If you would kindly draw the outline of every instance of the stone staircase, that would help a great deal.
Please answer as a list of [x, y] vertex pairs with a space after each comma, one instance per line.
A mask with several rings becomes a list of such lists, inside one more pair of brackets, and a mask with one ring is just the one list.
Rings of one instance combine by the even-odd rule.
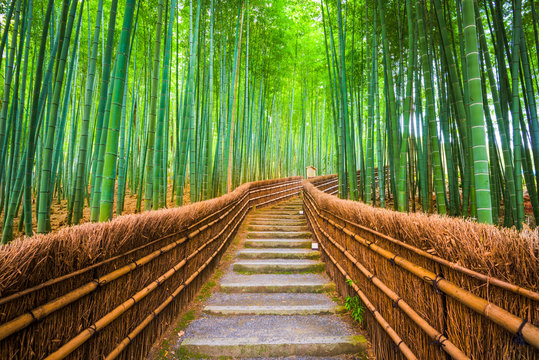
[[366, 340], [346, 321], [339, 314], [345, 310], [332, 300], [327, 293], [336, 289], [324, 273], [324, 265], [319, 258], [319, 252], [311, 250], [312, 241], [302, 209], [301, 199], [295, 198], [268, 208], [255, 211], [248, 219], [248, 233], [244, 244], [245, 248], [239, 251], [235, 262], [220, 280], [220, 290], [209, 299], [203, 311], [203, 315], [188, 326], [180, 346], [192, 358], [277, 358], [281, 357], [310, 358], [351, 358], [351, 354], [364, 354], [367, 347]]

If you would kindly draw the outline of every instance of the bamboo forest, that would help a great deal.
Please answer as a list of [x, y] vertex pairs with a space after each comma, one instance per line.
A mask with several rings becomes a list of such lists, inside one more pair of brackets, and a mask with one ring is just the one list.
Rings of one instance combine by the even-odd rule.
[[[2, 229], [0, 244], [0, 359], [111, 358], [283, 358], [290, 355], [332, 358], [350, 351], [365, 359], [538, 359], [539, 349], [539, 2], [529, 0], [0, 0], [0, 210]], [[243, 310], [228, 317], [231, 299], [213, 309], [224, 293], [265, 292], [260, 289], [278, 278], [261, 278], [261, 286], [250, 283], [275, 271], [280, 276], [327, 276], [350, 318], [343, 323], [332, 309], [329, 314], [294, 313], [296, 304], [274, 315], [272, 305], [287, 290], [271, 288], [262, 300], [263, 314]], [[304, 326], [313, 346], [269, 340], [262, 348], [238, 342], [244, 336]], [[188, 304], [199, 302], [202, 314], [188, 327], [176, 327], [180, 349], [156, 348], [172, 323], [186, 314]], [[326, 348], [321, 333], [308, 333], [316, 320], [328, 328], [349, 329], [354, 342]], [[209, 331], [213, 326], [236, 330], [234, 346], [228, 343]], [[262, 319], [243, 335], [240, 318], [247, 315]], [[234, 283], [251, 289], [228, 289], [228, 263], [234, 271]], [[208, 290], [214, 272], [226, 272], [217, 289]], [[207, 346], [196, 335], [202, 328], [212, 340]], [[206, 305], [203, 291], [216, 292]], [[299, 301], [296, 293], [278, 301]], [[305, 326], [298, 318], [311, 315]], [[169, 291], [159, 285], [171, 280]]]
[[186, 189], [191, 202], [216, 197], [247, 181], [305, 174], [306, 166], [313, 165], [323, 174], [339, 174], [339, 196], [401, 211], [421, 211], [475, 218], [481, 222], [520, 227], [525, 223], [534, 223], [539, 215], [536, 165], [539, 161], [539, 127], [537, 114], [538, 18], [534, 2], [472, 1], [352, 1], [342, 2], [290, 1], [192, 1], [184, 4], [173, 1], [53, 1], [14, 0], [4, 3], [0, 62], [4, 62], [2, 104], [0, 116], [0, 201], [3, 218], [3, 243], [9, 242], [19, 227], [28, 236], [51, 231], [51, 204], [64, 201], [65, 224], [79, 224], [85, 207], [90, 209], [89, 221], [105, 221], [124, 211], [126, 195], [136, 195], [136, 212], [182, 204]]

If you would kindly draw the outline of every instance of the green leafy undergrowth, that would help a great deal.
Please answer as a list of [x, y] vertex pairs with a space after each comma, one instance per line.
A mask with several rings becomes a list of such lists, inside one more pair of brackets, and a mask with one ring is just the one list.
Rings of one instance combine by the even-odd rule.
[[[347, 296], [345, 299], [345, 307], [347, 311], [349, 311], [352, 317], [355, 321], [361, 325], [363, 321], [364, 317], [364, 313], [365, 307], [361, 300], [358, 296]], [[347, 283], [350, 285], [354, 282], [348, 278]]]

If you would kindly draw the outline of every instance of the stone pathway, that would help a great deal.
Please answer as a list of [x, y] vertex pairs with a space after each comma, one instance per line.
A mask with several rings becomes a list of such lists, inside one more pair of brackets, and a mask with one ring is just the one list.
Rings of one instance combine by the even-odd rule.
[[247, 238], [234, 263], [220, 280], [220, 292], [213, 294], [204, 307], [202, 316], [194, 321], [186, 328], [180, 346], [185, 358], [268, 358], [291, 357], [298, 359], [316, 358], [349, 359], [353, 355], [364, 356], [368, 344], [362, 335], [339, 315], [344, 309], [332, 300], [327, 292], [335, 290], [335, 286], [324, 273], [324, 265], [319, 258], [319, 252], [311, 250], [312, 242], [300, 199], [295, 198], [268, 208], [255, 211], [249, 218]]

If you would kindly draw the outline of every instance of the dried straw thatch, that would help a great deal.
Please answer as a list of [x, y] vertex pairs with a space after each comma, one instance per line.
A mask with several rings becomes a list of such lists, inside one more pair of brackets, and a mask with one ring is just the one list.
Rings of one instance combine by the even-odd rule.
[[[528, 229], [521, 232], [484, 225], [461, 219], [421, 214], [405, 214], [373, 207], [356, 202], [340, 200], [317, 189], [316, 184], [327, 184], [332, 177], [315, 178], [315, 185], [307, 181], [303, 182], [307, 216], [314, 232], [325, 251], [331, 272], [343, 293], [357, 293], [344, 282], [346, 275], [356, 281], [358, 286], [381, 315], [420, 359], [444, 359], [451, 345], [473, 359], [535, 359], [539, 354], [536, 345], [518, 345], [522, 333], [530, 343], [535, 344], [539, 314], [537, 263], [539, 244], [538, 232]], [[382, 358], [403, 358], [401, 353], [394, 354], [391, 338], [370, 314], [366, 325], [373, 338], [382, 340], [374, 345]], [[448, 340], [428, 331], [428, 326], [446, 336]], [[462, 290], [462, 295], [454, 295], [450, 287]], [[490, 304], [484, 309], [472, 308], [478, 304]], [[415, 312], [423, 322], [413, 317]], [[526, 322], [518, 332], [525, 318]]]
[[[87, 224], [64, 229], [54, 234], [37, 236], [18, 241], [0, 248], [0, 355], [15, 359], [42, 358], [54, 352], [53, 358], [62, 358], [70, 354], [71, 358], [101, 358], [116, 348], [114, 354], [124, 358], [141, 358], [146, 354], [153, 342], [190, 301], [213, 270], [230, 239], [246, 214], [254, 206], [260, 206], [299, 193], [300, 177], [248, 183], [221, 197], [179, 208], [169, 209], [119, 217], [107, 223]], [[117, 347], [120, 343], [130, 346]], [[158, 315], [160, 321], [152, 321]]]
[[[436, 214], [412, 213], [408, 214], [371, 206], [359, 202], [344, 200], [336, 201], [335, 197], [322, 194], [317, 198], [321, 207], [329, 209], [336, 215], [375, 231], [427, 251], [447, 260], [492, 277], [499, 278], [519, 286], [539, 292], [539, 228], [534, 229], [526, 228], [521, 231], [478, 223], [471, 220], [442, 216]], [[307, 182], [304, 186], [308, 189], [312, 185]]]

